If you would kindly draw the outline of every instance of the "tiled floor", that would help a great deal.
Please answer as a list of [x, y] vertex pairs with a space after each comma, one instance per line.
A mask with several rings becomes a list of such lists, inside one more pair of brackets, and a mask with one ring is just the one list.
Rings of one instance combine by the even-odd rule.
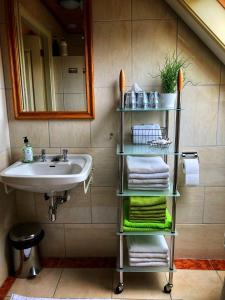
[[12, 293], [17, 293], [25, 296], [42, 297], [69, 298], [105, 298], [128, 299], [153, 299], [158, 300], [162, 299], [185, 300], [219, 300], [225, 276], [225, 271], [205, 270], [177, 270], [174, 276], [174, 286], [171, 296], [162, 292], [163, 287], [166, 282], [166, 278], [167, 274], [163, 273], [125, 273], [125, 288], [123, 293], [119, 295], [113, 294], [113, 289], [116, 285], [118, 280], [118, 274], [112, 269], [82, 269], [76, 268], [72, 269], [48, 268], [44, 268], [37, 278], [31, 280], [21, 279], [17, 279], [11, 288], [6, 298], [8, 300]]

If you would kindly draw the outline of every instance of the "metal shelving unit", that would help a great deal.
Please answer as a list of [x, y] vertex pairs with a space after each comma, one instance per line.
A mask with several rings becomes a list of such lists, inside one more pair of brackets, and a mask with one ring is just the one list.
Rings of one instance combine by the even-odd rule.
[[[124, 107], [124, 100], [125, 80], [123, 71], [121, 69], [120, 76], [120, 91], [121, 95], [120, 100], [120, 106], [117, 110], [120, 114], [120, 142], [117, 146], [117, 154], [119, 157], [119, 188], [116, 194], [120, 197], [119, 210], [118, 230], [117, 234], [119, 238], [119, 251], [117, 269], [119, 273], [119, 282], [114, 292], [118, 294], [122, 292], [124, 287], [123, 272], [169, 272], [169, 278], [168, 282], [164, 287], [164, 293], [170, 293], [173, 286], [173, 272], [175, 271], [174, 262], [174, 258], [175, 236], [177, 235], [176, 228], [176, 200], [180, 195], [177, 189], [178, 169], [179, 150], [180, 128], [180, 119], [181, 107], [180, 94], [182, 87], [182, 73], [180, 69], [178, 76], [177, 85], [178, 94], [176, 107], [172, 109], [161, 108], [157, 109], [130, 109]], [[171, 231], [129, 232], [124, 232], [123, 225], [123, 221], [124, 217], [123, 213], [123, 198], [130, 196], [162, 196], [171, 197], [172, 203], [172, 224]], [[124, 144], [124, 113], [129, 112], [153, 112], [155, 111], [162, 111], [165, 115], [165, 125], [168, 134], [169, 120], [169, 111], [174, 111], [176, 115], [175, 128], [175, 139], [174, 144], [167, 149], [153, 148], [148, 145], [140, 145]], [[127, 184], [124, 183], [124, 164], [126, 155], [160, 155], [164, 156], [164, 159], [167, 163], [167, 155], [174, 155], [174, 166], [173, 179], [168, 190], [159, 191], [143, 190], [145, 191], [137, 190], [131, 190], [127, 189]], [[130, 267], [124, 254], [124, 236], [128, 236], [130, 235], [159, 235], [170, 236], [170, 259], [168, 267]]]

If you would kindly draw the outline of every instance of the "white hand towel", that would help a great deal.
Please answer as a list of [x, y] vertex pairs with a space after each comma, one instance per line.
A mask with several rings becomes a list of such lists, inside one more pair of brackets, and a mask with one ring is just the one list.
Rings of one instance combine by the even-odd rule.
[[168, 262], [169, 260], [169, 258], [168, 257], [164, 258], [135, 258], [129, 257], [129, 261], [133, 263], [133, 262], [135, 263], [150, 262]]
[[159, 235], [157, 236], [128, 236], [126, 237], [127, 241], [128, 251], [130, 252], [134, 252], [138, 253], [139, 252], [144, 253], [142, 252], [149, 253], [155, 253], [159, 254], [160, 253], [164, 254], [168, 254], [168, 246], [164, 237], [164, 236]]
[[145, 262], [139, 263], [129, 262], [129, 265], [132, 266], [142, 267], [140, 266], [148, 267], [146, 266], [155, 267], [153, 266], [157, 267], [164, 266], [168, 266], [168, 262]]
[[166, 252], [165, 254], [161, 253], [156, 253], [136, 252], [129, 251], [129, 257], [132, 258], [141, 258], [145, 259], [148, 258], [161, 259], [159, 258], [163, 259], [165, 259], [169, 256], [168, 255]]
[[126, 158], [127, 164], [127, 168], [128, 172], [126, 173], [139, 173], [143, 174], [162, 173], [167, 172], [169, 171], [169, 167], [163, 160], [160, 156], [152, 157], [141, 157], [131, 156], [127, 156], [127, 160]]
[[128, 175], [128, 179], [158, 179], [169, 178], [169, 172], [166, 172], [162, 173], [155, 173], [149, 174], [133, 173], [129, 173]]
[[169, 180], [170, 179], [166, 179], [166, 178], [164, 179], [128, 179], [128, 184], [138, 184], [136, 185], [143, 184], [160, 184], [160, 183], [164, 184], [168, 184]]

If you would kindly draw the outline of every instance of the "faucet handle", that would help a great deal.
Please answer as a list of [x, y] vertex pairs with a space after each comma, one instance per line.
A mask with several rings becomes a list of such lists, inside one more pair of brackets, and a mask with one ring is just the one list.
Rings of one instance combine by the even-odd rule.
[[41, 158], [42, 162], [45, 162], [46, 160], [46, 150], [45, 149], [41, 149]]
[[66, 162], [68, 161], [67, 154], [68, 156], [68, 149], [64, 149], [62, 150], [63, 154], [63, 161]]

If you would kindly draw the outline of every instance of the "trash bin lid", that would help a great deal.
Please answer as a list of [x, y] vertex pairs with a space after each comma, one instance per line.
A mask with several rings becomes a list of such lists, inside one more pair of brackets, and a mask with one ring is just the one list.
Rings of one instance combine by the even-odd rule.
[[17, 242], [18, 241], [26, 241], [34, 238], [38, 235], [39, 235], [42, 229], [39, 224], [35, 223], [21, 223], [16, 225], [10, 230], [9, 235], [10, 240]]

